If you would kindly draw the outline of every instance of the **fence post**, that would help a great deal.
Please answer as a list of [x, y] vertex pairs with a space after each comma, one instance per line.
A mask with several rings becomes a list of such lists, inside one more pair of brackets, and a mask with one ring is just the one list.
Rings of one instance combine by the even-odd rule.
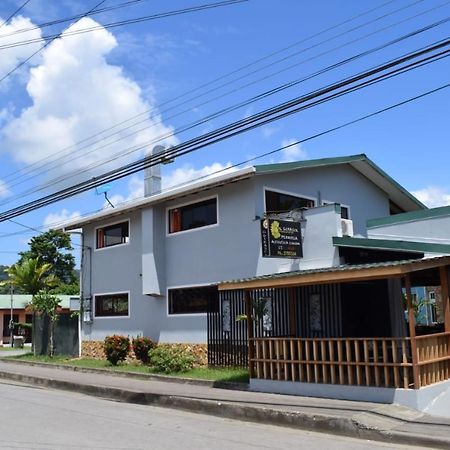
[[252, 340], [254, 336], [253, 329], [252, 307], [251, 300], [251, 294], [249, 290], [245, 290], [245, 305], [247, 320], [247, 328], [248, 350], [248, 355], [249, 377], [254, 379], [254, 366], [253, 362], [254, 356], [254, 344], [253, 340]]
[[444, 327], [445, 332], [450, 332], [450, 310], [449, 287], [449, 283], [448, 266], [443, 266], [445, 267], [440, 267], [440, 274], [441, 296], [443, 307], [444, 319], [445, 329]]
[[409, 273], [405, 275], [405, 284], [406, 296], [408, 311], [409, 332], [411, 345], [412, 363], [413, 377], [414, 385], [414, 389], [420, 389], [420, 384], [419, 371], [417, 349], [417, 345], [415, 329], [415, 321], [414, 310], [412, 301], [411, 288], [411, 284], [410, 275]]

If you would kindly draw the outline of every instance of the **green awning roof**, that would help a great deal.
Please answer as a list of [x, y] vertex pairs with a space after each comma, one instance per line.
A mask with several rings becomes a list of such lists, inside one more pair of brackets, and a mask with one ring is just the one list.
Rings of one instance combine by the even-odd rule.
[[375, 249], [412, 252], [431, 253], [450, 254], [450, 245], [446, 244], [430, 243], [412, 241], [377, 239], [368, 238], [350, 237], [346, 236], [344, 237], [333, 237], [333, 245], [341, 247], [349, 247], [358, 248]]
[[[22, 309], [26, 307], [30, 303], [32, 296], [28, 295], [15, 294], [13, 297], [13, 305], [14, 309]], [[0, 294], [0, 309], [10, 309], [11, 305], [11, 298], [10, 294]], [[70, 308], [70, 298], [76, 298], [76, 295], [56, 295], [60, 300], [60, 304], [62, 308]]]

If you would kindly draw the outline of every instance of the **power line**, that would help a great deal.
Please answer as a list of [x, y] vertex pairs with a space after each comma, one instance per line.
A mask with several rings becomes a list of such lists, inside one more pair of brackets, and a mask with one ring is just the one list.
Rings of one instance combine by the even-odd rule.
[[[41, 23], [31, 27], [23, 28], [14, 31], [9, 33], [3, 34], [0, 37], [0, 39], [7, 37], [32, 31], [63, 23], [65, 23], [80, 19], [87, 16], [91, 16], [96, 15], [114, 10], [120, 9], [135, 5], [135, 4], [144, 2], [150, 0], [131, 0], [126, 2], [115, 5], [109, 7], [99, 8], [87, 14], [77, 14], [72, 16]], [[21, 6], [13, 15], [17, 14], [22, 8]], [[11, 16], [6, 20], [9, 21], [12, 16]], [[28, 0], [25, 4], [26, 4], [32, 0]]]
[[[24, 65], [28, 62], [35, 56], [43, 50], [61, 35], [55, 35], [53, 38], [48, 41], [36, 51], [12, 69], [5, 75], [1, 78], [0, 79], [0, 83], [10, 76], [13, 73]], [[97, 6], [95, 6], [85, 13], [85, 15], [90, 13], [103, 4], [107, 0], [101, 0], [100, 2], [95, 5]], [[41, 42], [42, 40], [40, 37], [37, 42]]]
[[[23, 183], [31, 178], [36, 178], [42, 171], [38, 169], [50, 170], [59, 162], [66, 158], [66, 150], [69, 150], [78, 144], [73, 145], [56, 153], [62, 153], [62, 155], [55, 159], [52, 154], [43, 159], [45, 160], [52, 160], [47, 163], [43, 162], [43, 160], [32, 164], [28, 166], [28, 169], [14, 172], [6, 176], [5, 180], [6, 180], [18, 172], [19, 176], [13, 178], [12, 181], [18, 180], [17, 182], [12, 184], [11, 186], [15, 186]], [[432, 10], [439, 8], [450, 2], [445, 3], [419, 13], [383, 28], [379, 29], [364, 36], [347, 42], [337, 47], [302, 61], [296, 65], [303, 63], [332, 52], [342, 48], [357, 41], [398, 25], [398, 24], [429, 12]], [[414, 31], [387, 43], [372, 50], [364, 52], [356, 56], [361, 57], [395, 43], [428, 30], [432, 28], [444, 24], [449, 18], [443, 20]], [[228, 112], [232, 111], [238, 107], [246, 106], [249, 102], [242, 102], [235, 106], [224, 109], [219, 114], [215, 113], [211, 115], [201, 119], [196, 122], [192, 123], [181, 129], [182, 132], [205, 122], [206, 121]], [[233, 93], [239, 90], [266, 79], [274, 75], [270, 75], [252, 82], [214, 98], [206, 101], [196, 106], [202, 106], [213, 101], [221, 98], [231, 93]], [[149, 128], [145, 127], [134, 131], [113, 141], [96, 148], [98, 150], [128, 138]], [[111, 134], [94, 143], [96, 144], [108, 138], [118, 134], [141, 123], [146, 122], [151, 119], [146, 118], [146, 119]], [[312, 76], [303, 78], [299, 81], [292, 82], [284, 84], [284, 87], [273, 89], [271, 93], [276, 93], [276, 92], [293, 86], [299, 82], [312, 78]], [[71, 151], [71, 158], [67, 161], [65, 163], [81, 158], [85, 152], [79, 155], [75, 155]], [[34, 192], [44, 189], [50, 183], [48, 183], [38, 189], [31, 189], [25, 192], [27, 193]], [[102, 160], [87, 167], [82, 171], [87, 171], [89, 168], [96, 167], [102, 163]], [[186, 112], [190, 111], [190, 108], [168, 117], [168, 119], [178, 116]], [[91, 144], [87, 144], [76, 150], [77, 153], [84, 149], [89, 149]], [[254, 97], [251, 101], [257, 101], [257, 100], [265, 97], [265, 94]], [[314, 76], [320, 75], [330, 69], [324, 69], [324, 70], [316, 72]], [[343, 63], [347, 63], [357, 58], [356, 57], [346, 59]], [[39, 171], [32, 176], [23, 177], [24, 174], [28, 174]], [[347, 31], [334, 36], [333, 39], [347, 33]], [[136, 151], [131, 149], [131, 151], [124, 154], [121, 150], [121, 155], [125, 156], [131, 152]], [[150, 126], [155, 126], [163, 122], [160, 120]], [[159, 139], [167, 138], [169, 135], [160, 136]], [[337, 67], [341, 64], [335, 64], [337, 65], [328, 66], [332, 68]], [[92, 138], [88, 138], [80, 142], [88, 141]], [[161, 111], [164, 112], [168, 111], [174, 107]], [[206, 93], [199, 95], [202, 96], [212, 91], [207, 91]], [[170, 135], [179, 133], [180, 131], [177, 131]], [[188, 102], [186, 101], [177, 106], [179, 106]], [[329, 39], [321, 42], [322, 43], [329, 41]], [[0, 204], [10, 203], [6, 201]], [[288, 67], [291, 68], [295, 66], [295, 65]], [[56, 183], [50, 182], [51, 185]], [[278, 74], [282, 71], [274, 73]], [[32, 169], [32, 167], [36, 167], [36, 169]], [[45, 165], [48, 167], [44, 169]]]
[[0, 28], [1, 28], [6, 25], [9, 21], [23, 9], [31, 0], [26, 0], [23, 4], [16, 9], [10, 16], [8, 16], [0, 26]]
[[[250, 1], [248, 0], [225, 0], [220, 2], [207, 4], [160, 13], [114, 22], [103, 25], [97, 25], [79, 30], [67, 31], [67, 30], [62, 33], [65, 37], [77, 35], [100, 30], [103, 29], [108, 29], [159, 19], [195, 12], [212, 9]], [[52, 41], [57, 38], [61, 37], [61, 33], [50, 35], [46, 35], [39, 38], [28, 39], [0, 45], [0, 50], [8, 49], [40, 42], [43, 40], [48, 40]]]
[[[231, 72], [204, 84], [197, 88], [163, 103], [159, 107], [163, 106], [211, 84], [222, 79], [239, 72], [247, 68], [257, 64], [257, 63], [307, 41], [359, 18], [392, 3], [397, 0], [390, 0], [390, 1], [338, 23], [338, 24], [316, 33], [270, 54]], [[63, 153], [63, 154], [79, 145], [97, 137], [102, 134], [143, 115], [151, 112], [157, 108], [152, 108], [106, 129], [101, 132], [80, 141], [73, 145], [61, 150], [56, 154]], [[414, 5], [424, 0], [416, 0], [414, 3], [387, 13], [361, 25], [333, 36], [331, 39], [334, 39], [354, 30], [386, 17]], [[50, 160], [55, 161], [52, 154], [37, 162], [30, 164], [27, 168], [36, 167], [40, 168], [45, 167], [46, 163], [42, 161]], [[113, 133], [99, 140], [101, 141], [108, 138], [148, 120], [148, 118], [144, 119], [144, 120]], [[23, 182], [23, 175], [30, 173], [30, 170], [21, 170], [8, 175], [3, 179], [5, 180], [9, 179], [9, 176], [19, 172], [20, 175], [14, 179], [20, 178]], [[429, 9], [407, 19], [405, 20], [410, 20], [418, 16], [426, 13], [443, 6], [444, 5], [439, 5], [439, 6]], [[187, 103], [198, 96], [196, 96], [181, 103], [175, 106], [180, 106]], [[160, 112], [163, 113], [169, 111], [175, 107], [172, 107]], [[272, 63], [257, 70], [261, 70], [274, 64]], [[320, 42], [320, 44], [328, 42], [330, 38]], [[203, 96], [211, 91], [207, 91], [199, 96]], [[255, 71], [245, 75], [246, 76], [256, 73]], [[87, 144], [80, 149], [87, 148], [89, 144]], [[62, 156], [56, 160], [61, 160], [64, 156]], [[223, 87], [223, 85], [216, 88], [217, 89]], [[399, 23], [391, 25], [392, 26], [398, 25]], [[244, 77], [239, 77], [236, 81]], [[308, 48], [301, 51], [302, 52], [307, 50]], [[178, 114], [170, 118], [180, 115]], [[294, 55], [299, 53], [297, 51]], [[248, 86], [246, 85], [240, 88]]]
[[[33, 201], [6, 211], [0, 214], [0, 222], [83, 192], [101, 184], [119, 179], [161, 162], [165, 158], [178, 157], [237, 135], [273, 121], [281, 119], [327, 100], [326, 98], [314, 101], [318, 98], [331, 93], [329, 100], [344, 95], [346, 89], [338, 91], [342, 88], [347, 88], [351, 92], [364, 87], [367, 83], [372, 84], [381, 81], [385, 78], [427, 61], [431, 62], [433, 58], [439, 58], [450, 52], [450, 50], [446, 50], [419, 61], [414, 61], [408, 65], [398, 68], [398, 66], [434, 51], [441, 50], [450, 44], [450, 38], [439, 42], [427, 48], [412, 53], [351, 77], [308, 94], [283, 103], [246, 118], [223, 127], [173, 147], [163, 153], [142, 159], [101, 175], [85, 182], [80, 183]], [[355, 86], [351, 85], [370, 77], [396, 67], [397, 68], [378, 77]], [[301, 104], [313, 100], [309, 106]]]
[[[449, 21], [450, 17], [441, 21], [410, 33], [394, 40], [348, 58], [311, 74], [305, 77], [298, 79], [277, 87], [271, 90], [233, 106], [221, 110], [196, 122], [192, 123], [181, 129], [175, 130], [175, 132], [157, 138], [145, 144], [146, 147], [170, 136], [189, 130], [200, 124], [243, 106], [247, 106], [253, 102], [269, 96], [282, 90], [296, 85], [351, 61], [355, 60], [360, 57], [365, 56], [402, 40], [408, 37], [417, 35], [420, 32], [434, 26], [439, 23], [444, 23]], [[36, 188], [32, 188], [14, 196], [14, 200], [25, 197], [33, 193], [41, 191], [54, 185], [63, 180], [67, 181], [69, 179], [79, 175], [99, 166], [127, 156], [132, 153], [143, 148], [142, 144], [126, 149], [122, 149], [111, 157], [92, 164], [84, 168], [69, 176], [64, 175], [52, 180], [40, 187]], [[12, 200], [5, 200], [0, 205], [9, 204]], [[419, 50], [424, 50], [429, 47], [425, 47]], [[76, 157], [68, 161], [77, 159]]]
[[[450, 87], [450, 83], [447, 83], [431, 90], [422, 93], [373, 112], [331, 128], [294, 142], [270, 151], [260, 154], [256, 156], [216, 171], [210, 174], [199, 177], [186, 183], [175, 186], [171, 186], [168, 190], [173, 190], [174, 188], [200, 181], [202, 179], [208, 178], [236, 167], [241, 166], [262, 158], [276, 154], [286, 149], [318, 138], [350, 126], [360, 122], [379, 115], [421, 99], [441, 91]], [[55, 222], [50, 225], [53, 227], [57, 227], [58, 225], [62, 225], [68, 222], [66, 219], [65, 221]], [[0, 238], [13, 236], [24, 232], [16, 232], [0, 236]], [[120, 206], [125, 206], [136, 201], [135, 199], [128, 202], [121, 203]], [[80, 216], [85, 217], [97, 211], [92, 211]], [[40, 230], [36, 229], [36, 231], [41, 232]], [[26, 228], [32, 228], [27, 226], [26, 226]]]

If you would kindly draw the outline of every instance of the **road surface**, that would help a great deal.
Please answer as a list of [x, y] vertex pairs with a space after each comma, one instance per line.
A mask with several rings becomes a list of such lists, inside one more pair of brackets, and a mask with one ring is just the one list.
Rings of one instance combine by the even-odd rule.
[[264, 450], [330, 449], [361, 450], [418, 448], [354, 439], [285, 428], [237, 421], [168, 409], [114, 402], [70, 392], [51, 390], [12, 382], [0, 381], [0, 449], [40, 449], [96, 449], [209, 450], [255, 449]]

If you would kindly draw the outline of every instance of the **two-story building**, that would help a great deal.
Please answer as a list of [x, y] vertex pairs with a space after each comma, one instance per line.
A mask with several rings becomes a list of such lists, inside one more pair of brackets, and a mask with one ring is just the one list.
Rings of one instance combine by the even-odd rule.
[[[98, 341], [113, 333], [148, 336], [160, 342], [207, 343], [207, 299], [217, 294], [217, 285], [220, 281], [290, 271], [338, 266], [345, 260], [358, 262], [361, 255], [352, 248], [339, 246], [332, 238], [346, 236], [367, 236], [367, 220], [403, 212], [424, 210], [423, 205], [364, 155], [254, 166], [209, 179], [191, 182], [182, 187], [161, 191], [159, 167], [148, 169], [145, 175], [145, 197], [71, 222], [64, 229], [69, 230], [82, 228], [84, 244], [82, 293], [85, 312], [82, 327], [82, 341]], [[261, 220], [268, 216], [279, 216], [297, 210], [295, 218], [301, 225], [302, 257], [263, 257], [261, 241]], [[391, 249], [389, 258], [394, 259]], [[381, 257], [386, 257], [381, 249]]]

